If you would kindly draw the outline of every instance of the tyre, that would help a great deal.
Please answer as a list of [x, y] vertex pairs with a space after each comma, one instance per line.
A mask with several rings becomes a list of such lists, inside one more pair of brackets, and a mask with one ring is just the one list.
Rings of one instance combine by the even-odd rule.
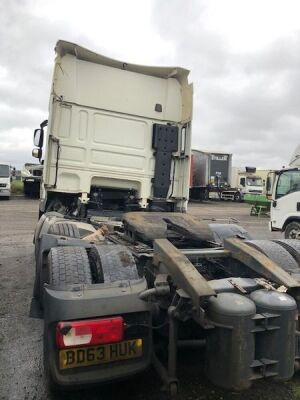
[[91, 271], [88, 257], [85, 248], [78, 246], [70, 246], [66, 247], [58, 247], [52, 248], [49, 252], [48, 257], [43, 257], [43, 262], [40, 268], [40, 270], [34, 285], [34, 295], [39, 301], [41, 308], [43, 308], [43, 292], [45, 283], [49, 283], [55, 286], [62, 286], [76, 284], [88, 284], [92, 283]]
[[300, 240], [288, 239], [274, 239], [276, 240], [272, 240], [277, 243], [286, 249], [294, 258], [300, 267]]
[[49, 212], [44, 214], [43, 214], [39, 217], [34, 234], [34, 238], [33, 242], [35, 245], [35, 279], [34, 284], [33, 295], [36, 299], [40, 299], [41, 290], [40, 279], [40, 273], [43, 267], [39, 265], [40, 240], [39, 236], [44, 223], [47, 217], [55, 216], [59, 217], [63, 217], [60, 213], [54, 212]]
[[[41, 282], [43, 288], [44, 283], [49, 283], [55, 286], [62, 286], [74, 284], [90, 284], [92, 281], [89, 260], [85, 248], [78, 246], [56, 247], [51, 249], [48, 256], [47, 268], [44, 268], [42, 272], [44, 272]], [[55, 392], [59, 389], [61, 389], [54, 381], [51, 375], [50, 369], [49, 346], [49, 335], [52, 335], [48, 331], [49, 328], [45, 325], [44, 330], [44, 370], [47, 383], [50, 390]]]
[[51, 249], [48, 255], [48, 258], [46, 280], [44, 280], [43, 284], [47, 282], [55, 286], [61, 286], [75, 284], [87, 284], [92, 283], [91, 273], [89, 261], [85, 248], [78, 246], [70, 246], [66, 247], [56, 247]]
[[75, 224], [67, 222], [58, 222], [51, 225], [48, 231], [49, 234], [53, 234], [57, 235], [80, 239], [80, 234], [78, 228]]
[[268, 240], [253, 240], [245, 242], [249, 245], [257, 249], [263, 253], [287, 272], [291, 274], [295, 273], [299, 273], [300, 270], [297, 262], [291, 254], [282, 246], [279, 243]]
[[237, 202], [241, 202], [242, 201], [242, 197], [240, 192], [236, 192], [238, 193], [235, 193], [234, 197], [234, 201]]
[[291, 221], [286, 227], [284, 233], [284, 237], [287, 239], [300, 239], [300, 223], [296, 221]]
[[134, 280], [139, 279], [139, 277], [135, 261], [133, 255], [125, 246], [119, 245], [99, 245], [91, 248], [89, 255], [91, 266], [93, 281], [95, 283], [106, 283], [127, 280]]
[[51, 200], [48, 204], [48, 201], [45, 210], [45, 212], [58, 212], [63, 215], [66, 213], [66, 207], [65, 207], [60, 199], [54, 198], [56, 199]]

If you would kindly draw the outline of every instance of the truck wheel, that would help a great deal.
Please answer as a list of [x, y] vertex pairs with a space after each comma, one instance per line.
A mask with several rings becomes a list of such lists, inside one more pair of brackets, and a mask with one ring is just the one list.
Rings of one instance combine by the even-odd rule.
[[66, 213], [66, 207], [65, 207], [60, 199], [54, 198], [56, 199], [51, 200], [46, 206], [45, 212], [49, 212], [53, 211], [58, 212], [63, 215], [67, 214]]
[[292, 255], [283, 247], [279, 244], [275, 242], [268, 240], [252, 240], [245, 242], [249, 245], [259, 250], [276, 263], [283, 269], [287, 272], [291, 274], [292, 273], [299, 273], [299, 268], [298, 264]]
[[300, 223], [296, 221], [291, 221], [286, 227], [284, 233], [285, 238], [288, 239], [300, 239]]
[[[43, 281], [42, 285], [46, 282], [56, 286], [62, 286], [70, 284], [90, 284], [92, 281], [89, 260], [85, 248], [78, 246], [67, 246], [65, 247], [56, 247], [51, 249], [48, 255], [48, 259], [46, 276]], [[51, 375], [50, 368], [49, 351], [48, 347], [49, 335], [48, 329], [45, 325], [44, 330], [44, 370], [47, 383], [50, 390], [55, 392], [60, 388], [54, 381]]]
[[241, 202], [242, 200], [241, 194], [242, 193], [238, 192], [236, 193], [235, 193], [234, 197], [234, 201], [237, 202]]
[[79, 229], [78, 228], [75, 224], [66, 222], [58, 222], [51, 225], [48, 231], [49, 234], [54, 234], [56, 235], [69, 237], [79, 239], [80, 237]]
[[[76, 246], [68, 246], [64, 247], [56, 247], [51, 249], [48, 256], [48, 264], [47, 262], [48, 269], [47, 274], [49, 283], [55, 286], [61, 286], [71, 284], [87, 284], [92, 283], [91, 272], [88, 256], [84, 247]], [[44, 280], [42, 284], [46, 283], [48, 281]]]
[[99, 245], [91, 248], [89, 255], [91, 266], [93, 281], [95, 283], [104, 283], [125, 280], [134, 280], [139, 279], [137, 268], [133, 255], [125, 246], [119, 245]]
[[300, 240], [286, 239], [279, 239], [275, 240], [272, 240], [277, 243], [286, 249], [294, 258], [300, 267]]
[[50, 250], [48, 256], [40, 267], [40, 271], [39, 276], [34, 288], [35, 297], [39, 299], [40, 305], [43, 309], [43, 291], [45, 283], [49, 283], [55, 286], [60, 286], [76, 284], [87, 284], [92, 283], [91, 272], [89, 262], [85, 248], [79, 246], [55, 247]]

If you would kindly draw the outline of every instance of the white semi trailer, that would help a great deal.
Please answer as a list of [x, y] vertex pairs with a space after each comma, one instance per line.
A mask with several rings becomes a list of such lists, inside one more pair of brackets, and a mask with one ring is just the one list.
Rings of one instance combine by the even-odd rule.
[[285, 238], [290, 239], [300, 239], [300, 144], [296, 149], [292, 157], [288, 167], [274, 172], [272, 191], [270, 230], [274, 231], [278, 230], [284, 232]]

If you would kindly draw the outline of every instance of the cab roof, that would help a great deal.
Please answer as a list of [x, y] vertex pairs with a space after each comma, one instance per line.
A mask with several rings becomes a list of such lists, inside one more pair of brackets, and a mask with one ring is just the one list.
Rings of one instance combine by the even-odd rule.
[[113, 59], [94, 52], [85, 48], [74, 43], [62, 40], [59, 40], [56, 44], [55, 50], [58, 56], [62, 57], [66, 54], [74, 55], [77, 58], [81, 60], [112, 67], [120, 69], [124, 69], [129, 71], [162, 78], [174, 78], [181, 82], [186, 81], [190, 71], [186, 69], [179, 67], [174, 67], [148, 66], [128, 63], [123, 61]]

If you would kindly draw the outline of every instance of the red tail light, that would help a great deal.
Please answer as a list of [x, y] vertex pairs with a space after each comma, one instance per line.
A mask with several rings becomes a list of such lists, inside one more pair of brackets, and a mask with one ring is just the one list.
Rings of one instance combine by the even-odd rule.
[[112, 318], [76, 321], [62, 322], [58, 322], [56, 329], [56, 342], [59, 349], [78, 346], [82, 346], [104, 344], [122, 341], [124, 337], [124, 321], [122, 317], [114, 317]]

